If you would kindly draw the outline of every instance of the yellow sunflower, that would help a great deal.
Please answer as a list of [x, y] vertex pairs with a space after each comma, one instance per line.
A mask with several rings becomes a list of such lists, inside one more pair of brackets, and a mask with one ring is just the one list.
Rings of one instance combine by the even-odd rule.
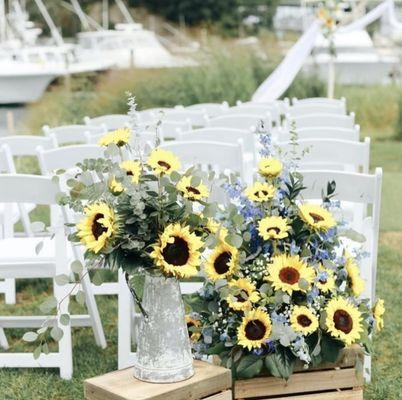
[[273, 185], [266, 183], [259, 182], [255, 182], [253, 186], [250, 187], [245, 190], [245, 193], [249, 200], [256, 202], [265, 202], [270, 200], [274, 197], [276, 189]]
[[332, 292], [335, 288], [335, 282], [334, 273], [332, 270], [328, 269], [325, 268], [321, 265], [318, 272], [316, 280], [316, 285], [319, 290], [323, 293], [325, 293]]
[[275, 290], [281, 290], [286, 292], [291, 295], [295, 291], [301, 291], [305, 292], [306, 288], [302, 285], [302, 287], [299, 286], [300, 280], [303, 279], [305, 283], [309, 285], [313, 282], [315, 275], [315, 271], [300, 259], [299, 256], [289, 256], [285, 254], [274, 256], [271, 263], [268, 266], [268, 274], [265, 278], [265, 280], [270, 281]]
[[124, 188], [121, 182], [119, 182], [114, 178], [112, 178], [109, 183], [109, 189], [113, 194], [117, 195], [123, 192], [124, 190]]
[[124, 161], [120, 164], [120, 168], [124, 170], [128, 176], [132, 177], [131, 178], [131, 182], [134, 184], [138, 184], [139, 182], [140, 177], [141, 173], [141, 165], [139, 161], [127, 160], [128, 161]]
[[260, 348], [266, 341], [269, 337], [271, 333], [272, 328], [271, 321], [269, 316], [266, 312], [261, 309], [257, 309], [247, 313], [243, 318], [242, 322], [237, 331], [238, 342], [242, 347], [246, 348], [250, 351], [254, 348]]
[[[194, 327], [198, 328], [201, 324], [200, 321], [193, 318], [186, 314], [185, 321], [186, 319], [187, 329]], [[201, 333], [199, 332], [193, 332], [189, 330], [188, 332], [189, 334], [190, 340], [193, 342], [197, 342], [199, 339], [201, 335]]]
[[319, 324], [317, 316], [312, 312], [312, 310], [305, 306], [299, 306], [295, 305], [292, 309], [290, 318], [291, 326], [295, 332], [302, 333], [304, 335], [308, 335], [314, 332], [318, 329]]
[[207, 232], [211, 234], [217, 234], [219, 231], [219, 237], [221, 241], [224, 241], [228, 234], [228, 231], [226, 227], [223, 227], [221, 223], [212, 218], [208, 218], [205, 227]]
[[346, 262], [345, 266], [348, 276], [348, 283], [354, 295], [358, 297], [362, 294], [365, 288], [365, 284], [364, 280], [360, 277], [360, 271], [359, 267], [354, 259], [350, 255], [346, 255]]
[[255, 286], [249, 280], [245, 278], [230, 281], [228, 285], [231, 290], [231, 294], [227, 298], [228, 305], [234, 310], [239, 311], [239, 310], [243, 311], [248, 310], [252, 308], [252, 304], [258, 302], [260, 298]]
[[309, 226], [315, 230], [320, 231], [326, 231], [336, 225], [336, 223], [332, 215], [329, 211], [322, 207], [318, 205], [310, 204], [305, 204], [300, 206], [299, 205], [299, 210], [300, 216]]
[[154, 259], [156, 265], [167, 275], [179, 278], [185, 278], [197, 275], [201, 255], [200, 250], [203, 245], [201, 240], [195, 233], [191, 233], [188, 226], [182, 227], [179, 223], [168, 225], [160, 236], [158, 243], [154, 245], [154, 249], [150, 256]]
[[170, 174], [174, 171], [180, 170], [181, 166], [179, 159], [171, 152], [160, 148], [155, 148], [151, 153], [147, 161], [148, 165], [153, 169], [154, 173], [158, 175], [163, 174]]
[[385, 312], [384, 300], [382, 299], [378, 299], [373, 309], [373, 315], [375, 319], [376, 329], [377, 331], [381, 331], [384, 327], [384, 323], [383, 316]]
[[334, 298], [329, 301], [325, 309], [326, 313], [326, 326], [328, 331], [334, 338], [338, 338], [348, 345], [352, 344], [360, 338], [360, 334], [363, 330], [361, 323], [362, 319], [361, 314], [357, 307], [352, 304], [344, 298], [338, 297], [340, 298]]
[[259, 161], [258, 166], [259, 171], [260, 175], [261, 175], [267, 178], [274, 178], [278, 176], [281, 172], [283, 168], [282, 162], [274, 158], [269, 157], [271, 158], [263, 158]]
[[112, 208], [106, 203], [99, 202], [87, 206], [84, 211], [85, 217], [76, 225], [77, 231], [77, 235], [86, 248], [94, 253], [98, 253], [108, 245], [117, 232], [117, 226], [115, 214]]
[[177, 188], [182, 194], [184, 198], [191, 200], [202, 200], [208, 198], [209, 194], [209, 190], [205, 185], [201, 183], [196, 186], [191, 185], [192, 176], [183, 176], [177, 184]]
[[272, 216], [270, 217], [266, 217], [259, 221], [258, 228], [259, 234], [264, 240], [279, 239], [287, 238], [290, 227], [287, 223], [286, 219], [279, 216]]
[[104, 146], [107, 147], [108, 145], [113, 143], [120, 147], [124, 146], [128, 144], [131, 136], [131, 130], [128, 128], [120, 128], [118, 129], [107, 133], [100, 139], [98, 143], [100, 146]]
[[216, 281], [220, 279], [224, 279], [232, 275], [236, 271], [237, 267], [238, 255], [238, 251], [235, 247], [231, 246], [225, 242], [221, 241], [221, 242], [212, 252], [207, 259], [205, 266], [205, 271], [209, 279], [213, 281]]

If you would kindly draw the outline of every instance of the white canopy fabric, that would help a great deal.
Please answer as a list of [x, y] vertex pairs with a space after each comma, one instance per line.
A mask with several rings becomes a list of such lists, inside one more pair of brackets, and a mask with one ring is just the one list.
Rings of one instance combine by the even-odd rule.
[[[318, 37], [321, 32], [321, 23], [317, 19], [310, 27], [299, 39], [293, 46], [283, 60], [271, 74], [257, 89], [252, 97], [252, 101], [259, 102], [264, 102], [276, 100], [287, 90], [302, 67], [305, 61], [310, 54]], [[362, 29], [379, 18], [387, 13], [395, 28], [402, 29], [402, 24], [398, 22], [395, 16], [394, 4], [394, 0], [385, 0], [364, 16], [353, 22], [345, 26], [338, 29], [338, 32], [345, 33]]]

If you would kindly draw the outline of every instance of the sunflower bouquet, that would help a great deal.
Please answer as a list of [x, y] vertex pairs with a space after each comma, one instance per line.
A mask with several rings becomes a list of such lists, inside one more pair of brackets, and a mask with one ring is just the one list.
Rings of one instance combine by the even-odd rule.
[[[259, 179], [246, 189], [239, 181], [225, 186], [233, 202], [220, 217], [223, 223], [219, 242], [208, 256], [205, 265], [206, 282], [199, 294], [186, 297], [189, 315], [187, 321], [195, 352], [202, 355], [217, 355], [223, 365], [231, 369], [237, 378], [250, 378], [265, 372], [277, 377], [289, 378], [296, 364], [301, 363], [307, 368], [326, 362], [335, 362], [343, 348], [358, 343], [369, 353], [371, 332], [383, 328], [384, 303], [379, 299], [372, 309], [369, 300], [361, 298], [365, 283], [360, 274], [359, 261], [366, 254], [360, 249], [348, 250], [343, 235], [350, 231], [336, 216], [339, 205], [333, 198], [336, 185], [330, 182], [321, 204], [303, 202], [302, 197], [304, 188], [302, 176], [297, 170], [297, 162], [288, 155], [281, 154], [273, 148], [268, 134], [261, 134], [262, 156], [258, 166]], [[224, 238], [231, 236], [233, 242], [229, 245]]]

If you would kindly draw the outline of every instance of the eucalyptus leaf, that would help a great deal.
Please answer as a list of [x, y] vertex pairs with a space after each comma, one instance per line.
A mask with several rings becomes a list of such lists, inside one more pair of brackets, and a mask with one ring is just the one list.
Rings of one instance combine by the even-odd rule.
[[83, 272], [83, 267], [82, 263], [78, 260], [76, 260], [71, 263], [71, 269], [74, 273], [81, 274], [82, 270]]
[[240, 248], [243, 242], [243, 240], [241, 236], [234, 234], [228, 234], [230, 235], [226, 236], [225, 241], [230, 245], [237, 248]]
[[362, 234], [350, 228], [351, 229], [340, 230], [339, 232], [339, 236], [347, 238], [355, 242], [360, 243], [365, 243], [366, 241], [366, 237]]
[[99, 270], [97, 270], [93, 276], [92, 280], [91, 280], [94, 285], [99, 286], [103, 283], [104, 280], [103, 279], [102, 272]]
[[33, 233], [38, 233], [45, 232], [46, 228], [45, 224], [41, 221], [36, 221], [32, 223], [31, 224], [31, 229]]
[[33, 353], [33, 356], [36, 361], [40, 356], [42, 352], [42, 346], [40, 345], [36, 347]]
[[39, 254], [43, 248], [44, 244], [43, 240], [41, 240], [41, 241], [37, 243], [35, 247], [35, 251], [36, 255], [40, 255]]
[[63, 331], [60, 327], [56, 326], [55, 326], [51, 329], [50, 333], [51, 337], [57, 342], [61, 340], [63, 336]]
[[62, 286], [63, 286], [69, 283], [70, 281], [69, 277], [67, 275], [63, 274], [59, 275], [58, 275], [54, 278], [57, 285]]
[[53, 296], [49, 296], [39, 307], [42, 313], [43, 312], [45, 314], [49, 314], [52, 310], [56, 308], [57, 304], [57, 301], [55, 297]]
[[76, 296], [76, 300], [81, 306], [85, 305], [85, 295], [83, 291], [81, 290], [79, 290], [76, 295], [75, 298]]
[[70, 315], [68, 314], [61, 314], [60, 319], [60, 323], [65, 326], [68, 326], [70, 322]]
[[27, 332], [24, 334], [22, 339], [27, 342], [33, 342], [38, 339], [38, 334], [35, 332], [29, 331], [31, 332]]

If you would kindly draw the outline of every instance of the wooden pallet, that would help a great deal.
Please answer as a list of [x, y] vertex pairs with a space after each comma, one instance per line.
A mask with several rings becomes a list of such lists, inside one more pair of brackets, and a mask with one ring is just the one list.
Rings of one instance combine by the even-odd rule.
[[363, 358], [363, 353], [360, 348], [352, 348], [344, 350], [339, 361], [334, 364], [324, 364], [319, 368], [304, 370], [299, 366], [288, 381], [270, 376], [260, 377], [244, 380], [239, 380], [234, 383], [234, 392], [236, 400], [246, 399], [265, 400], [307, 400], [311, 399], [330, 400], [363, 400], [363, 393], [361, 387], [363, 383], [363, 376], [357, 376], [354, 366], [356, 361], [356, 357]]
[[231, 375], [230, 370], [212, 365], [208, 363], [199, 361], [194, 361], [195, 375], [191, 378], [187, 380], [170, 384], [159, 384], [143, 382], [134, 378], [132, 368], [128, 368], [123, 370], [112, 372], [104, 375], [89, 379], [84, 382], [85, 398], [89, 400], [195, 400], [232, 400], [231, 381]]

